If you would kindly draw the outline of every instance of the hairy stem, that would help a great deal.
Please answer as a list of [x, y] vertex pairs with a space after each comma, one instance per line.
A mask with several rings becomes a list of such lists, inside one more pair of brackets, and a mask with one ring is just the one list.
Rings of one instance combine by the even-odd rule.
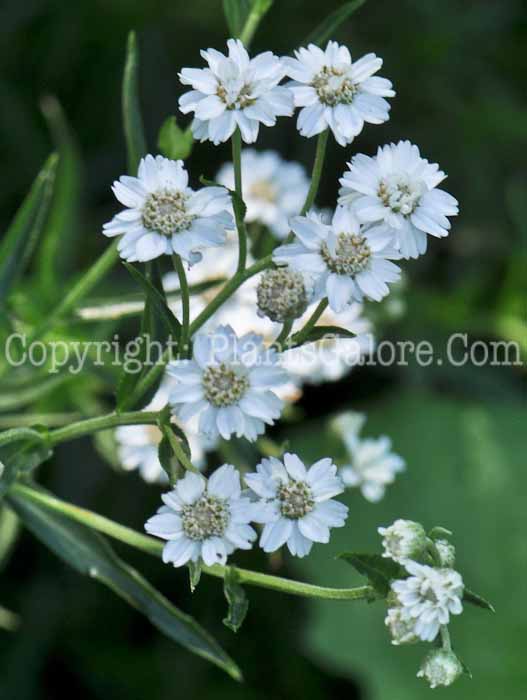
[[[115, 522], [86, 509], [80, 508], [18, 482], [11, 489], [20, 496], [30, 499], [83, 524], [153, 556], [160, 557], [164, 546], [163, 542]], [[371, 600], [377, 597], [373, 588], [369, 586], [350, 588], [334, 588], [324, 587], [244, 569], [215, 565], [202, 567], [203, 573], [222, 579], [226, 574], [228, 568], [235, 568], [239, 583], [257, 586], [288, 594], [312, 598], [339, 600]]]

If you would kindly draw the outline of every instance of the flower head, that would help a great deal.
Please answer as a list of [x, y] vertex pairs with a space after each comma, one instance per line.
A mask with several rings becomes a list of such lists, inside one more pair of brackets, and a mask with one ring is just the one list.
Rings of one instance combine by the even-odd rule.
[[178, 382], [168, 398], [177, 416], [185, 422], [199, 413], [199, 432], [211, 438], [221, 436], [227, 440], [234, 434], [252, 441], [264, 432], [265, 424], [272, 424], [280, 415], [284, 403], [270, 389], [287, 381], [287, 375], [278, 365], [278, 357], [275, 351], [263, 348], [263, 337], [250, 333], [238, 338], [230, 326], [221, 326], [212, 334], [198, 334], [194, 339], [192, 360], [179, 360], [171, 363], [166, 371]]
[[393, 645], [399, 645], [412, 644], [418, 642], [419, 638], [414, 631], [415, 624], [414, 620], [407, 615], [399, 605], [388, 609], [385, 620], [385, 624], [388, 628], [391, 636]]
[[420, 157], [419, 148], [406, 140], [380, 147], [375, 158], [361, 154], [356, 155], [348, 165], [348, 170], [340, 180], [341, 186], [339, 203], [351, 206], [361, 222], [369, 224], [376, 223], [391, 236], [396, 246], [405, 258], [415, 258], [426, 251], [428, 234], [438, 237], [447, 236], [451, 225], [447, 217], [458, 215], [458, 202], [453, 196], [436, 187], [447, 176], [437, 166]]
[[176, 253], [191, 264], [199, 261], [202, 256], [200, 251], [208, 247], [222, 245], [225, 239], [225, 230], [233, 225], [230, 197], [223, 187], [205, 187], [195, 192], [188, 185], [188, 175], [181, 161], [173, 161], [161, 156], [148, 155], [140, 161], [137, 177], [123, 176], [113, 184], [113, 191], [117, 199], [127, 207], [102, 228], [106, 236], [123, 236], [118, 245], [121, 257], [130, 262], [151, 260], [165, 254]]
[[299, 318], [307, 310], [309, 295], [305, 278], [301, 273], [287, 267], [275, 269], [269, 269], [262, 274], [257, 289], [257, 295], [258, 313], [267, 317], [273, 321], [281, 323]]
[[463, 581], [461, 575], [452, 569], [442, 568], [434, 568], [411, 561], [406, 561], [405, 566], [410, 575], [408, 579], [393, 581], [391, 587], [396, 596], [398, 604], [402, 607], [404, 615], [414, 620], [415, 625], [414, 630], [418, 637], [424, 641], [434, 641], [441, 625], [448, 625], [451, 615], [459, 615], [462, 611]]
[[399, 268], [388, 259], [401, 257], [390, 243], [390, 236], [376, 228], [362, 229], [353, 213], [344, 207], [337, 207], [330, 225], [324, 224], [318, 215], [310, 214], [305, 217], [295, 217], [291, 222], [291, 227], [296, 236], [295, 243], [279, 246], [272, 255], [276, 264], [288, 264], [293, 268], [312, 275], [314, 282], [316, 298], [328, 297], [331, 309], [338, 313], [344, 310], [354, 301], [362, 301], [364, 297], [378, 301], [388, 294], [389, 290], [387, 283], [396, 281], [400, 274]]
[[344, 46], [340, 46], [331, 40], [324, 51], [313, 43], [295, 52], [296, 58], [282, 58], [288, 74], [293, 80], [289, 85], [294, 95], [295, 106], [302, 108], [299, 114], [297, 125], [302, 136], [310, 137], [320, 133], [329, 127], [332, 131], [338, 143], [343, 146], [349, 144], [362, 130], [364, 123], [380, 124], [388, 120], [390, 106], [384, 97], [393, 97], [395, 93], [389, 80], [373, 75], [382, 67], [382, 59], [371, 53], [353, 62], [349, 50]]
[[285, 75], [285, 70], [281, 60], [269, 51], [261, 54], [251, 59], [240, 40], [228, 39], [228, 56], [211, 48], [200, 53], [209, 65], [204, 69], [183, 68], [179, 76], [182, 84], [192, 86], [192, 90], [181, 96], [178, 107], [185, 114], [193, 112], [192, 130], [195, 138], [202, 141], [209, 140], [216, 144], [228, 140], [238, 126], [243, 139], [247, 144], [256, 141], [260, 123], [273, 127], [277, 116], [291, 116], [293, 112], [293, 100], [289, 89], [278, 85]]
[[455, 564], [456, 552], [455, 546], [447, 540], [443, 539], [436, 539], [434, 543], [436, 550], [439, 556], [440, 563], [442, 567], [452, 568]]
[[250, 549], [257, 534], [249, 524], [253, 519], [255, 508], [248, 498], [241, 494], [240, 475], [232, 465], [225, 464], [213, 472], [208, 480], [200, 475], [189, 472], [177, 482], [175, 488], [170, 492], [161, 496], [164, 504], [145, 524], [146, 532], [168, 541], [163, 550], [163, 561], [172, 563], [175, 567], [181, 566], [190, 561], [197, 562], [201, 559], [206, 565], [225, 564], [228, 555], [236, 549]]
[[352, 412], [346, 412], [337, 417], [333, 422], [334, 426], [344, 443], [348, 453], [350, 461], [341, 468], [340, 475], [346, 487], [358, 487], [366, 499], [372, 502], [379, 502], [384, 495], [387, 486], [394, 482], [397, 473], [405, 470], [405, 463], [403, 458], [393, 452], [390, 438], [386, 436], [381, 436], [377, 438], [361, 438], [359, 434], [366, 419], [365, 415]]
[[264, 459], [256, 468], [256, 472], [246, 475], [245, 480], [250, 489], [260, 498], [263, 505], [261, 519], [265, 524], [260, 541], [261, 547], [267, 552], [273, 552], [286, 543], [292, 555], [303, 557], [310, 552], [313, 542], [328, 543], [330, 536], [330, 527], [343, 527], [349, 510], [345, 505], [331, 498], [343, 491], [342, 483], [337, 474], [337, 469], [330, 458], [320, 459], [308, 469], [296, 455], [285, 453], [282, 461], [275, 458]]
[[427, 545], [427, 538], [425, 530], [420, 523], [408, 520], [398, 519], [390, 527], [379, 527], [378, 532], [383, 538], [383, 557], [402, 563], [408, 560], [417, 559], [421, 557]]
[[441, 686], [450, 686], [462, 674], [463, 670], [462, 664], [457, 657], [451, 650], [443, 649], [433, 649], [425, 658], [416, 677], [422, 677], [427, 681], [432, 689]]
[[[241, 163], [244, 201], [247, 207], [246, 218], [247, 222], [258, 222], [267, 227], [276, 238], [283, 239], [289, 232], [289, 218], [298, 213], [301, 209], [309, 188], [309, 180], [303, 167], [299, 163], [286, 161], [275, 151], [258, 151], [251, 149], [243, 149], [241, 156]], [[234, 190], [234, 171], [232, 163], [226, 163], [219, 171], [216, 178], [216, 182]]]

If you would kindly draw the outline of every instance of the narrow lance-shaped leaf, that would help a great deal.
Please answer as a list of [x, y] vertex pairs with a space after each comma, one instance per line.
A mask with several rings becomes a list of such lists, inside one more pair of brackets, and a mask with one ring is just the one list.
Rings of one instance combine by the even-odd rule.
[[238, 37], [240, 34], [246, 21], [250, 8], [250, 4], [248, 0], [223, 0], [223, 9], [229, 31], [232, 37]]
[[305, 38], [301, 45], [305, 46], [310, 43], [313, 43], [320, 46], [333, 38], [335, 32], [350, 16], [364, 4], [365, 0], [353, 0], [350, 2], [346, 2], [329, 15]]
[[228, 567], [224, 578], [224, 592], [228, 605], [228, 613], [222, 622], [234, 632], [237, 632], [241, 626], [247, 614], [249, 603], [244, 590], [238, 581], [238, 577], [235, 569]]
[[346, 552], [338, 555], [338, 558], [346, 561], [350, 564], [362, 575], [367, 577], [370, 584], [377, 592], [383, 596], [387, 595], [390, 589], [391, 580], [406, 578], [408, 574], [402, 566], [392, 560], [377, 554]]
[[76, 142], [64, 113], [58, 101], [52, 97], [46, 97], [40, 105], [59, 155], [56, 181], [48, 218], [42, 236], [42, 242], [38, 251], [37, 272], [41, 287], [47, 297], [54, 295], [61, 289], [61, 281], [65, 275], [73, 266], [73, 255], [78, 234], [78, 216], [80, 204], [80, 195], [82, 184], [82, 165]]
[[49, 157], [34, 183], [29, 193], [19, 209], [0, 246], [0, 308], [6, 304], [8, 294], [12, 286], [24, 271], [39, 239], [49, 210], [55, 178], [57, 165], [57, 156], [54, 154]]
[[137, 43], [135, 32], [131, 31], [128, 37], [127, 50], [122, 89], [122, 103], [124, 130], [125, 134], [128, 158], [128, 171], [131, 176], [136, 176], [140, 159], [146, 154], [147, 149], [139, 101], [138, 73], [139, 63]]
[[101, 582], [146, 616], [154, 626], [167, 636], [192, 652], [215, 664], [237, 680], [241, 679], [240, 670], [214, 639], [192, 618], [175, 607], [138, 572], [120, 559], [105, 539], [85, 525], [74, 521], [19, 493], [11, 493], [8, 500], [25, 526], [60, 558], [79, 572]]
[[158, 147], [161, 154], [168, 158], [175, 160], [181, 159], [184, 160], [190, 156], [193, 146], [193, 134], [190, 126], [183, 130], [178, 126], [176, 116], [170, 116], [165, 121], [161, 127], [158, 136]]
[[[325, 339], [329, 339], [337, 337], [346, 338], [356, 338], [356, 333], [337, 326], [316, 326], [311, 329], [307, 337], [305, 338], [304, 343], [316, 342]], [[292, 338], [293, 345], [295, 341], [295, 335]]]
[[28, 472], [34, 469], [51, 456], [52, 450], [50, 446], [46, 429], [39, 426], [31, 428], [13, 428], [0, 434], [0, 499], [2, 499], [9, 488], [19, 475], [20, 472]]
[[484, 598], [470, 590], [465, 587], [463, 598], [464, 601], [481, 608], [486, 609], [492, 612], [496, 612], [494, 606], [488, 601]]

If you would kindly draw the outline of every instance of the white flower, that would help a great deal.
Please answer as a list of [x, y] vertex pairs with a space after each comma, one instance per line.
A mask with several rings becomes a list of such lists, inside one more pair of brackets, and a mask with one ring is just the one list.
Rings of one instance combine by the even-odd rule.
[[296, 217], [291, 220], [291, 227], [296, 236], [296, 242], [278, 247], [273, 254], [273, 261], [278, 264], [288, 264], [293, 268], [312, 275], [315, 287], [315, 298], [320, 299], [327, 295], [332, 310], [339, 314], [354, 301], [361, 302], [364, 297], [379, 301], [390, 292], [387, 283], [399, 279], [400, 269], [388, 259], [401, 257], [391, 245], [391, 236], [378, 228], [362, 229], [351, 211], [343, 207], [337, 207], [330, 225], [325, 225], [317, 215], [309, 214], [305, 217]]
[[201, 559], [208, 566], [218, 563], [225, 564], [227, 557], [236, 549], [250, 549], [257, 534], [249, 524], [253, 519], [255, 507], [247, 497], [241, 495], [240, 478], [238, 471], [231, 465], [225, 464], [213, 472], [207, 481], [203, 476], [189, 472], [177, 482], [175, 488], [170, 492], [161, 496], [164, 504], [145, 524], [145, 531], [168, 541], [163, 550], [162, 558], [165, 563], [171, 562], [175, 567], [181, 566], [190, 561], [197, 562]]
[[274, 126], [277, 116], [291, 116], [293, 112], [293, 98], [288, 88], [277, 86], [285, 75], [285, 69], [280, 59], [269, 50], [251, 59], [240, 40], [228, 39], [228, 57], [212, 48], [201, 52], [201, 56], [208, 62], [208, 67], [203, 69], [183, 68], [179, 76], [182, 84], [192, 86], [192, 90], [182, 95], [179, 101], [180, 111], [184, 113], [194, 112], [192, 130], [195, 138], [203, 141], [208, 139], [215, 144], [228, 140], [236, 128], [240, 129], [242, 139], [247, 143], [254, 143], [258, 135], [259, 125]]
[[195, 192], [188, 185], [188, 174], [181, 161], [175, 161], [159, 156], [148, 155], [140, 161], [137, 177], [123, 176], [113, 184], [113, 191], [117, 199], [127, 207], [102, 228], [106, 236], [124, 235], [118, 246], [121, 257], [130, 262], [151, 260], [165, 254], [175, 253], [191, 264], [199, 261], [202, 256], [200, 251], [210, 246], [221, 246], [224, 242], [226, 229], [233, 226], [230, 197], [223, 187], [205, 187]]
[[422, 677], [427, 681], [432, 689], [441, 686], [449, 686], [462, 674], [463, 670], [461, 663], [457, 657], [451, 650], [443, 649], [433, 649], [425, 658], [416, 677]]
[[451, 568], [455, 565], [456, 551], [454, 546], [447, 540], [439, 539], [434, 541], [435, 547], [439, 556], [440, 564], [443, 567]]
[[388, 558], [400, 563], [404, 563], [409, 559], [417, 559], [422, 555], [427, 545], [427, 538], [425, 530], [420, 523], [408, 520], [398, 519], [390, 526], [386, 528], [380, 526], [378, 529], [379, 534], [383, 537], [383, 557]]
[[461, 575], [452, 569], [442, 568], [434, 568], [411, 561], [407, 561], [404, 566], [410, 574], [409, 578], [392, 582], [391, 587], [404, 614], [415, 621], [414, 630], [421, 640], [432, 642], [436, 637], [441, 625], [448, 625], [451, 615], [459, 615], [462, 611], [463, 581]]
[[262, 532], [260, 543], [265, 552], [273, 552], [286, 543], [292, 555], [303, 557], [310, 552], [313, 542], [328, 543], [330, 538], [330, 528], [344, 526], [348, 513], [347, 506], [331, 498], [343, 492], [342, 482], [337, 475], [337, 469], [330, 458], [321, 459], [307, 469], [296, 455], [287, 453], [283, 457], [283, 462], [275, 458], [264, 459], [257, 467], [256, 472], [245, 476], [246, 483], [265, 505], [262, 509], [261, 521], [266, 523]]
[[278, 356], [275, 351], [264, 347], [262, 337], [251, 333], [238, 338], [230, 326], [221, 326], [212, 334], [199, 333], [194, 339], [192, 360], [179, 360], [169, 364], [167, 371], [179, 384], [171, 391], [170, 400], [177, 416], [185, 422], [199, 413], [199, 432], [212, 438], [219, 435], [228, 440], [233, 434], [254, 441], [265, 429], [265, 424], [271, 425], [281, 414], [283, 403], [271, 389], [287, 380], [287, 375], [278, 365]]
[[387, 610], [387, 615], [385, 619], [385, 624], [389, 629], [393, 645], [399, 645], [412, 644], [418, 642], [419, 638], [414, 631], [414, 620], [405, 615], [401, 606], [392, 607]]
[[288, 85], [293, 92], [296, 107], [302, 107], [298, 117], [297, 126], [302, 136], [310, 137], [320, 133], [329, 127], [340, 145], [348, 145], [361, 132], [365, 123], [380, 124], [388, 120], [390, 107], [384, 97], [393, 97], [395, 93], [389, 80], [379, 77], [371, 77], [382, 67], [382, 59], [371, 53], [353, 62], [349, 50], [344, 46], [339, 46], [336, 42], [330, 41], [325, 51], [312, 44], [295, 52], [296, 58], [282, 58], [288, 74], [294, 81]]
[[405, 469], [405, 463], [403, 459], [391, 450], [391, 440], [386, 436], [381, 436], [377, 438], [361, 438], [359, 434], [366, 420], [366, 415], [352, 412], [347, 412], [334, 419], [333, 424], [345, 445], [351, 462], [343, 466], [339, 472], [346, 487], [359, 487], [364, 497], [371, 502], [379, 502], [384, 495], [386, 486], [394, 482], [396, 474]]
[[453, 197], [436, 186], [447, 177], [437, 166], [420, 157], [419, 148], [407, 141], [379, 147], [375, 158], [360, 154], [354, 156], [348, 165], [349, 169], [340, 180], [341, 186], [339, 203], [351, 206], [361, 222], [381, 224], [383, 229], [392, 235], [395, 244], [405, 258], [416, 258], [427, 250], [427, 233], [437, 237], [447, 236], [451, 225], [447, 217], [458, 215], [458, 201]]
[[[356, 334], [353, 338], [331, 337], [282, 352], [282, 366], [293, 376], [304, 382], [311, 384], [318, 384], [329, 381], [336, 382], [350, 372], [353, 367], [359, 363], [364, 356], [373, 352], [375, 345], [371, 322], [363, 316], [363, 306], [355, 301], [341, 313], [337, 315], [330, 309], [326, 309], [320, 318], [318, 325], [330, 326], [335, 325], [340, 326]], [[307, 321], [313, 309], [309, 309], [302, 318], [297, 321], [298, 329]]]
[[[258, 222], [268, 227], [272, 234], [281, 240], [289, 234], [289, 218], [299, 213], [304, 203], [309, 187], [309, 180], [303, 167], [300, 163], [284, 161], [276, 151], [258, 151], [251, 149], [244, 149], [241, 155], [241, 163], [244, 201], [247, 207], [246, 222]], [[232, 163], [226, 163], [218, 172], [216, 182], [234, 190], [234, 171]]]

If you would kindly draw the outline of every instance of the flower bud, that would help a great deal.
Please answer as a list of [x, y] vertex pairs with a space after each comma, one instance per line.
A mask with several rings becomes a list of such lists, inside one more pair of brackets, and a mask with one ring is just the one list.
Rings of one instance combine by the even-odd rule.
[[404, 614], [403, 609], [399, 606], [388, 608], [385, 624], [388, 628], [391, 636], [393, 645], [413, 644], [419, 641], [419, 637], [415, 633], [415, 620], [409, 616]]
[[435, 540], [434, 544], [438, 553], [440, 561], [440, 566], [448, 568], [453, 568], [455, 564], [455, 547], [449, 541], [442, 539], [438, 540]]
[[451, 650], [441, 649], [434, 649], [425, 658], [416, 677], [422, 677], [428, 682], [431, 688], [439, 686], [449, 686], [462, 674], [463, 668], [458, 658]]
[[398, 519], [390, 526], [386, 528], [380, 527], [378, 530], [379, 534], [383, 537], [384, 557], [393, 559], [395, 561], [402, 563], [407, 560], [417, 560], [421, 557], [425, 550], [427, 545], [427, 538], [426, 533], [421, 524], [413, 521]]
[[300, 317], [306, 310], [308, 303], [308, 295], [302, 274], [287, 267], [283, 267], [275, 269], [270, 269], [264, 272], [260, 279], [257, 289], [258, 314], [266, 316], [273, 321], [282, 323]]

